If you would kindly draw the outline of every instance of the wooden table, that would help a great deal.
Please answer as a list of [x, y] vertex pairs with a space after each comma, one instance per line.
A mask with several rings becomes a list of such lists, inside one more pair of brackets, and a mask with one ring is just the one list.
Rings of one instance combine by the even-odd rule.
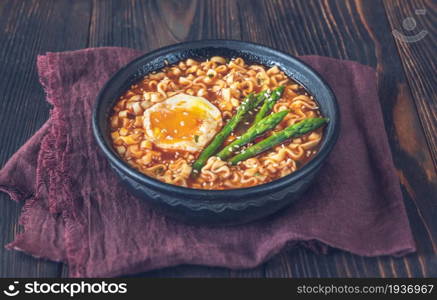
[[[302, 247], [283, 253], [255, 269], [236, 271], [220, 268], [193, 266], [182, 266], [145, 273], [141, 276], [267, 277], [437, 277], [437, 76], [436, 43], [437, 1], [414, 0], [310, 1], [305, 0], [237, 1], [228, 0], [186, 1], [84, 1], [77, 0], [37, 1], [1, 0], [0, 5], [0, 166], [48, 119], [49, 106], [44, 99], [44, 93], [38, 81], [35, 63], [36, 55], [49, 51], [60, 51], [102, 46], [124, 46], [148, 51], [177, 42], [210, 38], [227, 38], [258, 42], [295, 55], [315, 54], [356, 61], [373, 67], [378, 71], [379, 93], [388, 137], [402, 188], [405, 203], [418, 249], [418, 253], [401, 258], [384, 257], [366, 258], [339, 251], [321, 257]], [[0, 248], [0, 277], [55, 277], [67, 275], [67, 267], [62, 264], [38, 260], [21, 253]], [[21, 207], [1, 193], [0, 245], [10, 242], [18, 232], [17, 221]], [[405, 42], [408, 37], [419, 41]]]

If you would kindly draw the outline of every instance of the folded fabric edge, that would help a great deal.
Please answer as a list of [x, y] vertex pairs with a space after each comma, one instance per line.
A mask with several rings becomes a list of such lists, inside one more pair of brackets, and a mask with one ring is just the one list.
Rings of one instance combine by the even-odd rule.
[[41, 147], [42, 151], [41, 161], [44, 163], [45, 172], [49, 174], [47, 179], [50, 181], [48, 193], [48, 205], [51, 213], [62, 213], [62, 204], [58, 199], [57, 194], [57, 188], [62, 184], [61, 180], [62, 176], [59, 169], [62, 164], [62, 156], [58, 153], [63, 153], [62, 149], [65, 147], [66, 139], [66, 134], [65, 125], [60, 111], [58, 102], [62, 96], [57, 87], [61, 84], [59, 71], [55, 67], [59, 58], [59, 53], [48, 52], [44, 55], [38, 55], [37, 60], [37, 67], [40, 83], [44, 90], [46, 96], [45, 98], [47, 102], [53, 105], [50, 116], [51, 123], [55, 125], [51, 127], [50, 133], [50, 137], [46, 139]]
[[[35, 192], [36, 185], [32, 184], [32, 187], [27, 190], [19, 185], [19, 183], [17, 182], [10, 181], [10, 173], [16, 169], [18, 163], [19, 164], [22, 157], [28, 155], [29, 153], [34, 155], [35, 161], [35, 169], [34, 171], [36, 176], [36, 162], [38, 155], [40, 147], [40, 142], [43, 137], [47, 134], [49, 127], [49, 122], [45, 122], [34, 134], [34, 135], [27, 140], [8, 160], [0, 171], [0, 191], [5, 193], [9, 195], [11, 199], [18, 202], [26, 199], [32, 196]], [[26, 178], [26, 176], [18, 176], [22, 178]]]
[[[15, 236], [13, 241], [4, 246], [9, 250], [17, 250], [23, 252], [37, 258], [42, 258], [55, 261], [66, 261], [65, 250], [63, 246], [59, 248], [59, 243], [48, 244], [47, 241], [42, 241], [42, 239], [52, 236], [40, 228], [35, 229], [29, 223], [35, 222], [35, 214], [40, 218], [36, 222], [44, 220], [49, 222], [53, 227], [45, 229], [56, 236], [57, 232], [64, 231], [59, 229], [64, 226], [58, 222], [63, 222], [62, 219], [56, 220], [56, 217], [51, 213], [47, 206], [48, 204], [46, 200], [47, 196], [47, 175], [43, 172], [50, 161], [43, 160], [47, 141], [51, 139], [51, 122], [50, 118], [27, 143], [20, 148], [16, 154], [19, 157], [26, 155], [30, 148], [36, 148], [32, 154], [36, 156], [35, 168], [33, 170], [34, 183], [32, 187], [33, 191], [24, 197], [17, 199], [24, 202], [19, 218], [18, 223], [23, 229]], [[12, 197], [16, 197], [16, 193], [17, 187], [8, 185], [10, 186], [5, 186], [1, 189], [7, 193]], [[16, 164], [19, 160], [13, 160], [12, 157], [8, 164]], [[45, 245], [43, 248], [37, 245]], [[63, 232], [59, 233], [62, 237]]]
[[[9, 250], [13, 250], [22, 252], [31, 256], [38, 259], [44, 259], [56, 262], [66, 262], [65, 249], [59, 249], [59, 251], [53, 251], [47, 252], [48, 250], [44, 247], [34, 247], [30, 244], [35, 241], [35, 236], [27, 236], [31, 230], [28, 226], [29, 220], [33, 211], [33, 207], [37, 201], [42, 201], [34, 197], [29, 198], [31, 199], [27, 199], [21, 211], [18, 223], [23, 227], [23, 230], [16, 235], [13, 241], [5, 245], [4, 247]], [[39, 244], [43, 244], [41, 241]]]
[[[69, 266], [69, 275], [74, 278], [87, 277], [100, 277], [104, 278], [131, 275], [156, 270], [162, 268], [176, 267], [182, 265], [191, 265], [227, 268], [233, 270], [241, 270], [255, 268], [266, 262], [282, 252], [292, 251], [301, 246], [305, 247], [318, 255], [324, 255], [336, 251], [343, 251], [355, 255], [366, 257], [389, 256], [401, 257], [416, 251], [415, 247], [411, 247], [396, 249], [392, 249], [392, 252], [382, 251], [376, 251], [372, 253], [360, 254], [356, 251], [352, 252], [347, 249], [334, 246], [320, 238], [298, 236], [291, 241], [288, 236], [284, 234], [277, 246], [261, 253], [257, 251], [253, 251], [253, 253], [260, 253], [250, 261], [237, 260], [233, 262], [217, 262], [205, 261], [201, 262], [188, 259], [182, 259], [179, 257], [174, 257], [161, 261], [155, 257], [154, 264], [147, 258], [127, 268], [115, 268], [108, 272], [102, 271], [106, 266], [96, 267], [97, 272], [90, 272], [83, 266], [76, 265], [74, 266]], [[125, 253], [126, 256], [135, 255], [131, 253]]]
[[3, 192], [7, 194], [13, 200], [17, 202], [19, 202], [28, 198], [32, 196], [32, 193], [26, 193], [12, 186], [2, 185], [0, 185], [0, 192]]
[[[327, 254], [330, 249], [334, 249], [316, 240], [291, 240], [285, 239], [275, 247], [263, 255], [255, 257], [253, 261], [246, 261], [243, 263], [234, 262], [230, 264], [226, 263], [206, 261], [202, 262], [189, 260], [191, 259], [182, 260], [178, 257], [172, 257], [169, 259], [162, 260], [157, 263], [157, 259], [154, 260], [155, 264], [150, 261], [150, 258], [146, 258], [142, 261], [128, 267], [116, 268], [108, 272], [88, 272], [85, 267], [77, 266], [73, 266], [69, 267], [69, 275], [74, 278], [87, 277], [98, 277], [105, 278], [132, 275], [140, 273], [147, 272], [163, 268], [176, 267], [182, 265], [191, 265], [211, 267], [220, 267], [233, 270], [254, 268], [264, 263], [276, 255], [284, 251], [289, 251], [300, 245], [308, 249], [317, 254]], [[96, 270], [104, 270], [105, 266], [100, 267], [102, 268], [97, 267]], [[127, 256], [132, 255], [131, 253], [126, 253]]]

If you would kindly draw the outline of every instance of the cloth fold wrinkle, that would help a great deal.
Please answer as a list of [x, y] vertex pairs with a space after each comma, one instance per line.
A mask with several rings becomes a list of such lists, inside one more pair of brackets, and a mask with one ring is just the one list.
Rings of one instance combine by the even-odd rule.
[[314, 183], [301, 199], [288, 208], [271, 217], [248, 224], [232, 227], [214, 227], [187, 225], [161, 215], [143, 201], [130, 195], [119, 182], [95, 144], [91, 129], [91, 110], [98, 92], [111, 75], [142, 52], [125, 48], [106, 47], [58, 53], [49, 53], [38, 57], [38, 68], [41, 82], [47, 94], [47, 101], [53, 105], [49, 120], [7, 163], [0, 172], [0, 190], [8, 192], [15, 201], [28, 196], [20, 221], [25, 229], [6, 247], [23, 251], [35, 256], [68, 263], [71, 277], [105, 277], [122, 275], [182, 264], [196, 264], [234, 268], [246, 268], [256, 266], [285, 248], [301, 245], [325, 254], [330, 246], [364, 256], [389, 255], [403, 255], [416, 251], [386, 136], [377, 92], [375, 70], [354, 62], [316, 56], [304, 56], [300, 58], [316, 69], [332, 87], [339, 101], [342, 119], [341, 132], [338, 142]]

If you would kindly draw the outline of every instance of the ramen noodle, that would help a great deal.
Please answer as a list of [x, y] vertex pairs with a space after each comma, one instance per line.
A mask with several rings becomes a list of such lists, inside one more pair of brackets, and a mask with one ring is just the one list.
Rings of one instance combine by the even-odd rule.
[[[281, 97], [274, 105], [270, 114], [286, 110], [290, 110], [277, 126], [238, 150], [243, 151], [263, 139], [287, 127], [308, 118], [321, 117], [317, 101], [300, 85], [291, 79], [276, 66], [269, 68], [261, 65], [246, 63], [242, 58], [228, 59], [221, 57], [212, 57], [203, 61], [188, 59], [147, 75], [135, 84], [120, 97], [115, 104], [110, 118], [111, 138], [114, 149], [123, 160], [134, 168], [147, 175], [166, 183], [192, 188], [217, 190], [249, 187], [266, 183], [287, 175], [299, 169], [317, 153], [323, 132], [321, 128], [298, 137], [289, 139], [282, 143], [255, 156], [242, 161], [234, 165], [213, 155], [206, 162], [199, 172], [193, 174], [193, 164], [201, 152], [231, 118], [248, 95], [272, 90], [279, 86], [285, 86]], [[250, 111], [226, 139], [220, 149], [241, 136], [252, 124], [256, 111]]]

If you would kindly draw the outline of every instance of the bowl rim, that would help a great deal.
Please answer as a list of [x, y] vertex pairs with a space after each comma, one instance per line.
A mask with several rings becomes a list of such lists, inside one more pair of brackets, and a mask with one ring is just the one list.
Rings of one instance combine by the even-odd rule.
[[[203, 40], [189, 41], [168, 45], [143, 54], [129, 62], [113, 74], [100, 90], [93, 105], [92, 118], [92, 130], [98, 146], [108, 160], [129, 177], [139, 182], [168, 193], [169, 192], [181, 195], [205, 197], [203, 200], [209, 200], [213, 201], [217, 198], [235, 196], [239, 194], [250, 195], [277, 190], [284, 186], [294, 183], [313, 171], [318, 168], [332, 150], [338, 139], [340, 128], [340, 113], [338, 103], [334, 93], [329, 85], [317, 71], [298, 58], [292, 55], [261, 44], [241, 40], [223, 39], [205, 39]], [[231, 45], [237, 46], [241, 50], [245, 50], [249, 52], [257, 52], [252, 49], [246, 50], [248, 46], [262, 49], [273, 54], [278, 58], [283, 58], [287, 60], [291, 60], [306, 72], [310, 74], [319, 81], [328, 94], [327, 98], [331, 99], [333, 108], [333, 117], [329, 121], [332, 128], [324, 138], [326, 141], [321, 147], [314, 157], [298, 170], [287, 175], [269, 182], [254, 186], [241, 188], [221, 190], [213, 190], [190, 188], [167, 183], [146, 175], [135, 169], [125, 162], [111, 150], [111, 146], [107, 144], [103, 136], [103, 132], [99, 125], [99, 112], [102, 107], [104, 93], [111, 84], [121, 76], [126, 77], [124, 72], [136, 65], [141, 61], [148, 57], [150, 61], [166, 54], [172, 50], [213, 47], [222, 48], [230, 48]], [[294, 80], [299, 81], [288, 75]]]

